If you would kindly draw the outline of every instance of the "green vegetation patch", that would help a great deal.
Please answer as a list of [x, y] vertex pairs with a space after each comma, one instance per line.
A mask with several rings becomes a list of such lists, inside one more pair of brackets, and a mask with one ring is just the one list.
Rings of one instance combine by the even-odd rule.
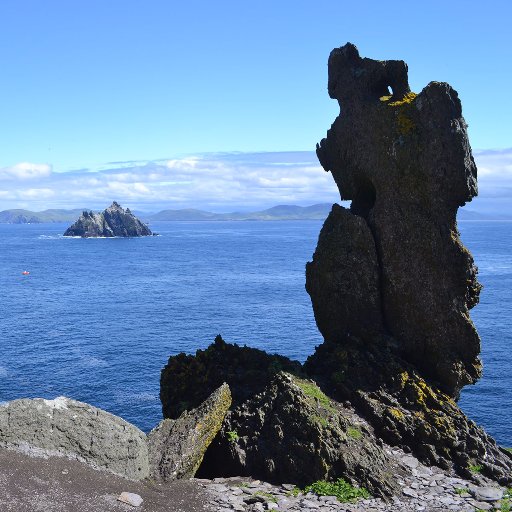
[[229, 441], [229, 442], [234, 443], [238, 441], [239, 440], [239, 436], [236, 430], [232, 430], [234, 431], [230, 431], [226, 432], [227, 437]]
[[357, 440], [361, 439], [363, 436], [363, 435], [360, 429], [354, 427], [350, 427], [350, 425], [347, 429], [347, 435], [351, 438]]
[[483, 466], [478, 464], [476, 465], [471, 465], [467, 468], [472, 472], [475, 473], [481, 473]]
[[512, 488], [508, 488], [505, 492], [500, 504], [500, 512], [511, 512], [512, 510]]
[[254, 493], [253, 496], [259, 496], [265, 498], [267, 502], [270, 502], [277, 503], [277, 499], [273, 494], [266, 492], [262, 491], [258, 491]]
[[323, 427], [327, 427], [329, 424], [328, 420], [325, 418], [317, 415], [313, 415], [315, 416], [312, 416], [312, 419]]
[[294, 378], [294, 382], [302, 391], [307, 397], [315, 399], [322, 406], [327, 410], [334, 411], [334, 408], [332, 407], [330, 399], [326, 396], [316, 384], [310, 381]]
[[340, 503], [354, 502], [360, 499], [366, 499], [370, 497], [369, 493], [365, 488], [352, 486], [351, 484], [341, 478], [340, 478], [333, 482], [330, 482], [323, 480], [315, 482], [305, 488], [303, 493], [311, 492], [319, 496], [335, 496]]

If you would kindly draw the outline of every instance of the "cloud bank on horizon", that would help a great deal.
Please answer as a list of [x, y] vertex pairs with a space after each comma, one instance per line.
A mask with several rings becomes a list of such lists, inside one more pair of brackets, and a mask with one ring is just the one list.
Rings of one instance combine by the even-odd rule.
[[[332, 176], [322, 170], [313, 151], [292, 152], [220, 153], [197, 155], [182, 158], [144, 162], [114, 162], [97, 169], [80, 169], [63, 172], [54, 172], [50, 165], [24, 162], [8, 167], [0, 168], [0, 210], [22, 208], [38, 211], [50, 208], [81, 208], [104, 209], [113, 199], [125, 206], [145, 211], [168, 209], [195, 208], [218, 212], [261, 209], [280, 204], [310, 205], [317, 203], [339, 202], [339, 195]], [[512, 213], [512, 149], [474, 151], [479, 173], [479, 196], [467, 208], [483, 213]]]

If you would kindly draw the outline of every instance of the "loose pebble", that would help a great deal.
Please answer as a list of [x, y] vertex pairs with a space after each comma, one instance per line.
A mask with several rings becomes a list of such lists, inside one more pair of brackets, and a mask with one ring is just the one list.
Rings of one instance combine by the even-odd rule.
[[137, 494], [128, 492], [122, 492], [118, 498], [118, 501], [128, 504], [134, 507], [138, 507], [142, 504], [143, 500], [141, 496]]

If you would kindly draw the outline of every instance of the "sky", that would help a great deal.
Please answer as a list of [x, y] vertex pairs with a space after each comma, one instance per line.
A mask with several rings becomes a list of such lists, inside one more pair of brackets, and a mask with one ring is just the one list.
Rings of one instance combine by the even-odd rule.
[[192, 207], [221, 211], [262, 208], [278, 204], [308, 204], [336, 201], [338, 196], [332, 178], [321, 170], [312, 151], [339, 112], [338, 105], [326, 95], [328, 52], [350, 41], [357, 45], [362, 56], [378, 59], [403, 59], [408, 63], [411, 88], [418, 92], [431, 80], [448, 81], [459, 93], [480, 173], [480, 196], [471, 209], [507, 205], [512, 195], [512, 145], [510, 85], [512, 81], [512, 4], [509, 0], [404, 2], [321, 0], [241, 1], [99, 0], [0, 0], [0, 210], [19, 207], [33, 209], [82, 207], [102, 208], [114, 199], [133, 208], [147, 210]]

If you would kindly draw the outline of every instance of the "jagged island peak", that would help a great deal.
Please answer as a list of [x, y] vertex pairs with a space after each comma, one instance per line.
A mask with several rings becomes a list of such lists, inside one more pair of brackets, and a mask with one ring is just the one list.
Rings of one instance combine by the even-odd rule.
[[64, 236], [77, 236], [85, 238], [94, 237], [132, 237], [151, 236], [153, 234], [147, 225], [141, 221], [131, 212], [129, 208], [123, 209], [115, 200], [113, 203], [101, 213], [95, 213], [91, 211], [84, 211], [76, 222], [65, 231]]

